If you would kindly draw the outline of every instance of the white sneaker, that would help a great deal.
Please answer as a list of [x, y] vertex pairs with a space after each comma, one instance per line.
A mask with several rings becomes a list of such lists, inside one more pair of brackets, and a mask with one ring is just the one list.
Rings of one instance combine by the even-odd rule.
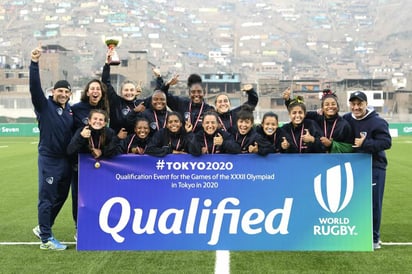
[[39, 225], [38, 225], [32, 229], [33, 233], [37, 238], [41, 239], [41, 235], [40, 237], [41, 231]]
[[55, 250], [59, 251], [67, 249], [67, 245], [61, 244], [58, 240], [51, 237], [51, 239], [50, 237], [46, 243], [41, 243], [40, 248], [40, 249], [45, 250]]
[[376, 250], [381, 248], [380, 242], [376, 242], [378, 243], [373, 243], [373, 249]]

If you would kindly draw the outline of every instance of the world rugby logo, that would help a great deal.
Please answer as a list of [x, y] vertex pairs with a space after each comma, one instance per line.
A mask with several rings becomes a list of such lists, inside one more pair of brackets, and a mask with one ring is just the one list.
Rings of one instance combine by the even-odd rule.
[[349, 203], [352, 197], [354, 184], [353, 175], [351, 164], [348, 161], [344, 166], [346, 174], [346, 190], [344, 194], [344, 198], [342, 200], [342, 176], [341, 171], [342, 169], [341, 164], [330, 168], [326, 171], [326, 180], [324, 184], [322, 184], [322, 174], [317, 175], [314, 180], [314, 190], [316, 198], [320, 206], [325, 210], [332, 213], [336, 213], [342, 211]]

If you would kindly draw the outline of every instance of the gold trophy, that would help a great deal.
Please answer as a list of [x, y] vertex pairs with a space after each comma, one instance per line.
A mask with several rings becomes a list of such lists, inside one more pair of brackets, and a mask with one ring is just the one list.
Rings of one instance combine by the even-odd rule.
[[121, 41], [121, 37], [104, 37], [103, 35], [103, 40], [106, 45], [107, 45], [108, 49], [108, 50], [112, 52], [109, 63], [109, 65], [119, 65], [120, 63], [120, 59], [117, 52], [116, 52], [115, 48], [120, 45]]

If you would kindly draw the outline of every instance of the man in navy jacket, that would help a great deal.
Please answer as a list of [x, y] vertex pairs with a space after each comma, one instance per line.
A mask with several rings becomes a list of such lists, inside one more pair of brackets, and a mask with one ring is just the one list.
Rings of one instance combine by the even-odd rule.
[[373, 245], [374, 249], [380, 249], [380, 230], [382, 207], [386, 173], [387, 161], [385, 151], [391, 147], [392, 142], [389, 130], [388, 123], [377, 114], [373, 109], [368, 108], [367, 95], [359, 90], [350, 95], [349, 99], [351, 111], [343, 116], [351, 125], [355, 137], [353, 146], [355, 152], [372, 154], [372, 190], [373, 194], [372, 198], [373, 208]]
[[66, 149], [72, 137], [73, 118], [71, 109], [68, 103], [71, 94], [71, 88], [69, 83], [65, 80], [56, 81], [52, 91], [52, 95], [47, 98], [42, 90], [39, 71], [39, 61], [41, 54], [41, 48], [36, 48], [31, 53], [30, 75], [29, 80], [31, 97], [38, 123], [40, 134], [38, 149], [38, 183], [39, 187], [38, 196], [38, 225], [33, 229], [33, 233], [41, 239], [40, 249], [47, 250], [63, 250], [68, 247], [55, 239], [52, 232], [52, 227], [55, 219], [67, 198], [70, 187], [70, 166], [68, 157], [66, 153]]

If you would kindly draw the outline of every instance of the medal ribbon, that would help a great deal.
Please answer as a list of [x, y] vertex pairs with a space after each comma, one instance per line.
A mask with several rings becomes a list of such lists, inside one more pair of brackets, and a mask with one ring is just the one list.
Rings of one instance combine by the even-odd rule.
[[[192, 133], [195, 130], [198, 123], [200, 119], [201, 115], [203, 111], [204, 103], [204, 102], [203, 100], [198, 114], [198, 115], [196, 119], [196, 121], [192, 129]], [[192, 101], [190, 101], [189, 109], [189, 113], [191, 113], [192, 105]]]
[[[176, 145], [175, 150], [178, 150], [180, 145], [181, 140], [181, 136], [178, 140], [178, 141]], [[171, 139], [169, 139], [169, 144], [172, 149], [173, 149], [173, 144]]]
[[[218, 116], [219, 121], [222, 126], [224, 131], [227, 131], [227, 129], [224, 124], [220, 116]], [[230, 127], [232, 127], [232, 118], [231, 114], [229, 114], [230, 122]]]
[[[127, 149], [127, 153], [131, 152], [131, 146], [135, 137], [138, 135], [134, 134], [131, 139], [128, 145]], [[143, 153], [144, 153], [147, 147], [147, 144], [144, 148]], [[137, 146], [140, 148], [142, 147]]]
[[[156, 112], [157, 111], [153, 111], [156, 125], [157, 130], [159, 130], [159, 123], [158, 118]], [[165, 128], [167, 119], [167, 112], [165, 115], [164, 123], [162, 127], [163, 128]]]
[[302, 149], [302, 137], [304, 130], [304, 125], [302, 125], [302, 127], [301, 132], [299, 145], [298, 146], [294, 133], [292, 128], [291, 130], [291, 134], [294, 142], [296, 146], [299, 150], [299, 153], [301, 153]]
[[336, 126], [337, 120], [336, 118], [335, 120], [332, 127], [329, 137], [328, 137], [327, 133], [327, 129], [326, 122], [324, 119], [324, 129], [325, 137], [327, 137], [329, 139], [331, 139]]
[[[243, 147], [245, 140], [247, 136], [248, 135], [245, 135], [242, 140], [241, 143], [241, 149], [243, 149]], [[238, 139], [238, 133], [236, 133], [236, 142]]]
[[[207, 141], [206, 136], [204, 133], [204, 142], [207, 149], [207, 154], [209, 154], [209, 150]], [[210, 154], [214, 154], [215, 152], [215, 144], [213, 143], [212, 149]]]

